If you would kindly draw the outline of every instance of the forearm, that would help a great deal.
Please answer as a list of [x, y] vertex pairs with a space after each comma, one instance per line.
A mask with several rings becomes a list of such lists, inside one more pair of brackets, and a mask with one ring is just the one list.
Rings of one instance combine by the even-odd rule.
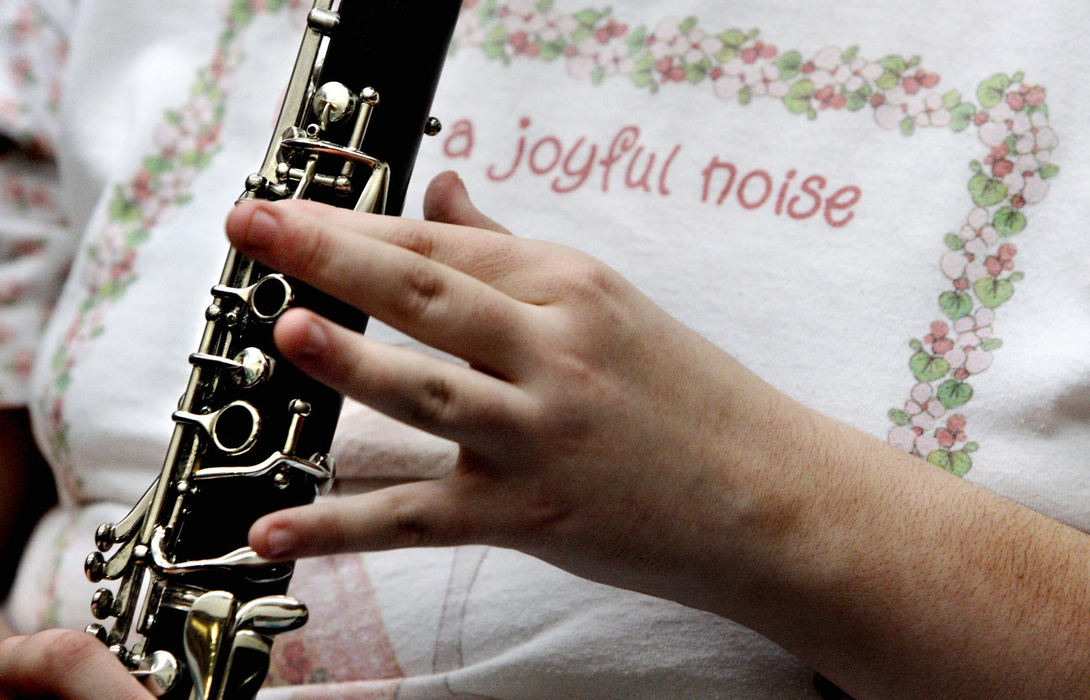
[[20, 554], [37, 519], [56, 501], [55, 489], [48, 468], [33, 441], [26, 409], [0, 408], [0, 564], [0, 601], [4, 598], [11, 584]]
[[[795, 415], [775, 418], [809, 424], [811, 429], [778, 435], [776, 459], [768, 458], [770, 440], [736, 444], [732, 476], [747, 475], [747, 526], [733, 531], [734, 542], [724, 550], [717, 590], [729, 592], [717, 602], [696, 602], [757, 629], [803, 658], [857, 697], [923, 697], [937, 693], [951, 697], [1060, 697], [1084, 695], [1090, 663], [1088, 596], [1090, 592], [1090, 542], [1083, 534], [951, 476], [937, 468], [799, 406], [775, 399], [780, 411]], [[768, 436], [768, 414], [755, 420], [740, 419], [736, 425]], [[739, 585], [737, 572], [749, 572], [748, 579]]]

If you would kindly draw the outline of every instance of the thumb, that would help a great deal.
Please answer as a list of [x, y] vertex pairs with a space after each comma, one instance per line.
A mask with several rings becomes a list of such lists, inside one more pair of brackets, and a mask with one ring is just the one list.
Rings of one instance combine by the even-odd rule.
[[278, 511], [258, 519], [249, 531], [249, 545], [261, 556], [275, 560], [283, 560], [355, 551], [373, 551], [415, 546], [444, 546], [468, 543], [477, 533], [473, 511], [464, 494], [460, 496], [452, 493], [457, 487], [448, 478], [395, 485], [371, 492]]
[[426, 191], [424, 201], [424, 215], [427, 220], [443, 223], [475, 227], [502, 233], [510, 234], [509, 230], [478, 210], [472, 203], [460, 177], [454, 171], [446, 171], [436, 176], [429, 185]]

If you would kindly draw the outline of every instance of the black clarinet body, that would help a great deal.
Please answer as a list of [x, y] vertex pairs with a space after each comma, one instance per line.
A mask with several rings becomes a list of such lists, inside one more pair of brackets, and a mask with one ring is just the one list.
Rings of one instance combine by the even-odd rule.
[[[248, 529], [257, 518], [279, 509], [310, 503], [330, 486], [334, 473], [329, 451], [343, 397], [305, 375], [280, 356], [272, 341], [272, 325], [290, 307], [307, 307], [346, 327], [364, 329], [365, 315], [304, 284], [258, 264], [230, 248], [219, 283], [214, 286], [199, 347], [190, 357], [191, 375], [173, 418], [176, 424], [160, 474], [126, 518], [100, 527], [94, 536], [99, 551], [88, 556], [84, 569], [92, 581], [115, 580], [118, 587], [97, 590], [91, 612], [100, 620], [114, 619], [112, 629], [98, 623], [88, 626], [156, 695], [172, 700], [252, 699], [267, 674], [272, 637], [306, 623], [306, 606], [286, 594], [293, 566], [262, 559], [246, 545]], [[315, 0], [275, 132], [260, 170], [246, 178], [242, 200], [300, 198], [373, 213], [400, 214], [421, 137], [439, 128], [428, 112], [460, 7], [460, 0]]]

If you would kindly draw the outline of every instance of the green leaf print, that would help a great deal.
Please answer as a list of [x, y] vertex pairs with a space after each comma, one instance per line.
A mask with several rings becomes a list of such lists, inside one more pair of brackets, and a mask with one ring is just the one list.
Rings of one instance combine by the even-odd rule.
[[973, 391], [971, 386], [967, 383], [954, 380], [947, 380], [940, 385], [936, 394], [941, 403], [948, 409], [952, 409], [965, 404], [971, 399]]
[[958, 477], [962, 477], [971, 469], [972, 461], [968, 453], [962, 450], [955, 451], [945, 450], [936, 450], [927, 456], [928, 462], [945, 470]]
[[603, 15], [595, 10], [588, 9], [574, 13], [574, 19], [581, 24], [586, 25], [594, 25]]
[[951, 129], [956, 132], [963, 131], [971, 124], [976, 113], [976, 108], [970, 103], [964, 102], [959, 104], [951, 110], [952, 119], [951, 124]]
[[973, 305], [971, 296], [967, 293], [958, 291], [946, 291], [941, 294], [939, 298], [939, 303], [945, 314], [950, 320], [955, 321], [968, 315], [972, 310]]
[[731, 29], [717, 35], [717, 38], [727, 46], [736, 49], [742, 46], [748, 38], [745, 33], [737, 29]]
[[1021, 232], [1026, 226], [1026, 219], [1025, 215], [1011, 207], [1003, 207], [997, 211], [993, 219], [993, 225], [1000, 236], [1007, 237]]
[[1003, 346], [1003, 341], [1001, 339], [992, 337], [992, 338], [983, 339], [980, 345], [980, 349], [986, 351], [992, 351], [998, 349]]
[[902, 426], [908, 426], [910, 422], [910, 416], [905, 411], [898, 409], [891, 409], [888, 414], [888, 416], [895, 425]]
[[944, 242], [951, 251], [956, 251], [962, 249], [964, 245], [964, 241], [955, 233], [947, 233], [944, 238]]
[[810, 102], [815, 90], [813, 83], [808, 79], [804, 79], [792, 84], [787, 94], [783, 99], [785, 105], [792, 112], [797, 114], [802, 113], [806, 113], [810, 106]]
[[969, 190], [974, 202], [980, 207], [990, 207], [1004, 200], [1007, 194], [1007, 187], [1001, 180], [990, 177], [982, 172], [972, 177], [969, 183]]
[[930, 382], [938, 379], [946, 375], [950, 369], [949, 363], [941, 357], [932, 355], [923, 351], [915, 353], [911, 358], [909, 364], [911, 370], [918, 382]]
[[993, 309], [1003, 304], [1013, 296], [1015, 289], [1013, 282], [1008, 279], [999, 279], [988, 276], [974, 282], [973, 289], [978, 300], [985, 306]]
[[898, 55], [890, 55], [883, 58], [878, 61], [879, 65], [890, 71], [899, 75], [905, 71], [907, 67], [907, 63], [904, 58]]
[[780, 78], [785, 81], [794, 78], [798, 73], [803, 61], [801, 54], [797, 51], [789, 51], [777, 57], [775, 64], [779, 70]]
[[977, 90], [977, 94], [978, 100], [983, 107], [988, 109], [997, 105], [1003, 100], [1006, 89], [1010, 86], [1011, 82], [1010, 78], [1003, 74], [996, 74], [980, 83]]
[[1052, 163], [1044, 163], [1040, 168], [1038, 172], [1040, 177], [1044, 179], [1049, 179], [1059, 174], [1060, 167]]

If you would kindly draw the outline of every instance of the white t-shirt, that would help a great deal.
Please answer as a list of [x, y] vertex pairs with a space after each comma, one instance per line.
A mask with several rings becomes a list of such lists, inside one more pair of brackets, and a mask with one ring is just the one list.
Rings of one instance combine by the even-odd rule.
[[[458, 169], [477, 205], [520, 235], [570, 244], [603, 259], [678, 318], [729, 351], [766, 380], [809, 406], [1083, 530], [1090, 530], [1090, 400], [1090, 325], [1080, 201], [1089, 166], [1078, 158], [1090, 120], [1080, 74], [1090, 10], [1076, 0], [1010, 3], [789, 2], [640, 1], [591, 8], [565, 0], [467, 1], [434, 109], [447, 128], [422, 148], [406, 215], [417, 216], [423, 184], [440, 169]], [[41, 212], [61, 251], [78, 243], [78, 254], [45, 333], [37, 343], [34, 377], [26, 390], [10, 372], [2, 385], [6, 401], [29, 401], [39, 442], [54, 467], [64, 504], [44, 520], [31, 543], [7, 609], [20, 627], [87, 624], [90, 592], [80, 567], [96, 524], [128, 509], [158, 470], [209, 298], [226, 250], [221, 222], [267, 143], [307, 7], [287, 0], [200, 0], [166, 5], [127, 0], [13, 3], [26, 30], [4, 50], [36, 68], [47, 48], [68, 58], [50, 69], [58, 100], [5, 75], [8, 134], [53, 145], [60, 173], [52, 188], [67, 225]], [[808, 697], [812, 673], [773, 644], [727, 621], [662, 601], [585, 582], [519, 553], [484, 546], [347, 556], [300, 563], [292, 589], [311, 606], [311, 624], [275, 645], [269, 697]], [[343, 478], [362, 481], [441, 474], [453, 462], [453, 447], [351, 405], [335, 443]], [[3, 221], [34, 221], [1, 194]], [[413, 342], [377, 326], [368, 332], [396, 344]]]

